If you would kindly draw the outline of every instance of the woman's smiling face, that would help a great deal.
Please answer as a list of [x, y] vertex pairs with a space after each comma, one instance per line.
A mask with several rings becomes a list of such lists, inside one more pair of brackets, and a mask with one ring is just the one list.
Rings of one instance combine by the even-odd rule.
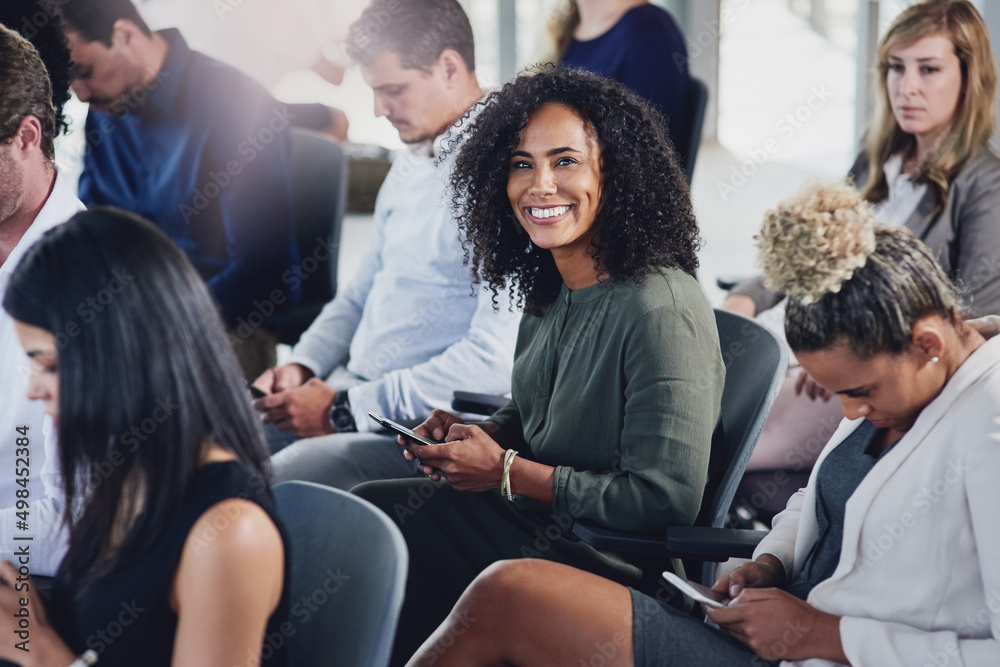
[[534, 112], [520, 133], [520, 142], [511, 155], [507, 188], [508, 197], [516, 217], [535, 245], [552, 251], [558, 266], [567, 261], [594, 263], [586, 252], [597, 231], [595, 221], [599, 211], [604, 180], [600, 147], [593, 127], [572, 108], [558, 103], [547, 103]]

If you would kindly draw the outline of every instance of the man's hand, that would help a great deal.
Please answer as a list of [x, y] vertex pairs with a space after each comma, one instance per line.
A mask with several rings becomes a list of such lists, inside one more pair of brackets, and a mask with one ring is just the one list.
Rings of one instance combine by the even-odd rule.
[[309, 438], [336, 432], [330, 421], [330, 413], [337, 391], [315, 377], [308, 380], [304, 385], [257, 399], [253, 402], [254, 408], [263, 413], [261, 418], [264, 423], [272, 423], [282, 432], [293, 430], [298, 438]]
[[[2, 561], [0, 567], [0, 630], [5, 636], [14, 637], [18, 631], [25, 632], [25, 627], [18, 624], [18, 616], [23, 612], [32, 614], [30, 653], [16, 648], [14, 640], [0, 642], [0, 657], [26, 667], [42, 667], [46, 665], [69, 665], [75, 658], [74, 653], [69, 649], [51, 626], [46, 614], [44, 597], [37, 586], [37, 582], [19, 577], [19, 572], [15, 565], [9, 561]], [[15, 586], [26, 586], [16, 591]], [[22, 605], [22, 601], [27, 601], [27, 606]]]
[[302, 386], [305, 382], [314, 377], [313, 372], [298, 363], [294, 363], [265, 370], [252, 384], [269, 395], [278, 393]]
[[813, 658], [827, 659], [845, 665], [850, 663], [843, 651], [839, 628], [840, 618], [818, 610], [804, 601], [776, 588], [748, 588], [726, 607], [718, 609], [705, 608], [709, 618], [729, 632], [765, 660], [803, 660]]
[[804, 391], [810, 399], [815, 401], [817, 398], [821, 398], [824, 402], [828, 402], [832, 398], [832, 394], [827, 390], [821, 386], [803, 369], [796, 381], [794, 390], [796, 396], [800, 396]]
[[779, 587], [784, 584], [785, 576], [785, 569], [781, 562], [774, 556], [770, 554], [763, 554], [755, 561], [746, 563], [716, 581], [712, 589], [725, 594], [730, 598], [736, 598], [744, 589], [753, 588]]
[[967, 323], [982, 336], [987, 339], [1000, 334], [1000, 317], [994, 315], [971, 320], [967, 320]]

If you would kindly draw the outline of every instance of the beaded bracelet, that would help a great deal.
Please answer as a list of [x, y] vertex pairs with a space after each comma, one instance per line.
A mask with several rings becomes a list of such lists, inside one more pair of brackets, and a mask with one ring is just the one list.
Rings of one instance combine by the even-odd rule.
[[98, 662], [98, 654], [93, 650], [87, 650], [75, 659], [68, 667], [90, 667]]

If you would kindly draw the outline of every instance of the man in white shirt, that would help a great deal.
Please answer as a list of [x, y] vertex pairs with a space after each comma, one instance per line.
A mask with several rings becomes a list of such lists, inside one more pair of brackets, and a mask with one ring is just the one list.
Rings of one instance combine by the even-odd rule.
[[397, 421], [419, 421], [435, 408], [447, 408], [455, 388], [488, 393], [508, 393], [519, 316], [508, 309], [509, 301], [500, 297], [495, 310], [492, 294], [472, 285], [448, 185], [452, 155], [441, 155], [449, 130], [483, 95], [474, 71], [474, 44], [469, 20], [456, 0], [374, 0], [350, 30], [347, 49], [375, 94], [375, 115], [387, 117], [410, 148], [397, 158], [377, 197], [372, 239], [357, 276], [323, 311], [294, 348], [288, 364], [266, 372], [254, 384], [271, 395], [254, 402], [264, 419], [301, 440], [272, 457], [277, 480], [302, 479], [348, 489], [364, 481], [415, 475], [416, 463], [406, 461], [392, 436], [354, 434], [379, 428], [366, 414], [370, 411]]
[[[14, 268], [30, 246], [47, 231], [85, 208], [75, 196], [73, 185], [60, 175], [53, 161], [53, 143], [57, 122], [48, 75], [35, 49], [15, 33], [0, 26], [0, 300], [3, 296]], [[3, 382], [0, 411], [0, 559], [17, 561], [28, 549], [28, 566], [33, 575], [53, 575], [66, 548], [62, 526], [64, 501], [58, 464], [54, 426], [44, 416], [42, 403], [28, 400], [25, 387], [32, 368], [17, 338], [12, 318], [0, 309], [0, 376]], [[71, 331], [53, 333], [71, 337]]]

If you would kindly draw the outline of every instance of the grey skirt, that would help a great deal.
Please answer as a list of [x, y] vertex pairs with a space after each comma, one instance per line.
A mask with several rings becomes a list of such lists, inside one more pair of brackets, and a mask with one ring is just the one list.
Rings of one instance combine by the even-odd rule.
[[633, 589], [629, 589], [632, 597], [634, 661], [635, 667], [776, 667], [779, 663], [764, 660], [756, 656], [751, 650], [724, 631], [698, 620]]

